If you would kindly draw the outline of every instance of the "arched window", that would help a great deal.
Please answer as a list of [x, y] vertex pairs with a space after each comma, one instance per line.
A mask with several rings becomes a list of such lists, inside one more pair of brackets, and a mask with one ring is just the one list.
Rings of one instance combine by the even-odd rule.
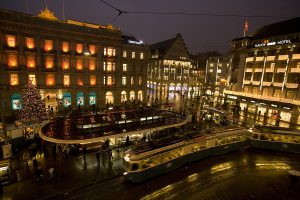
[[138, 100], [143, 101], [143, 93], [140, 89], [138, 92]]
[[82, 92], [78, 92], [77, 95], [77, 105], [83, 106], [84, 104], [84, 93]]
[[18, 110], [22, 109], [21, 95], [17, 93], [16, 93], [12, 95], [11, 98], [11, 104], [12, 110]]
[[127, 101], [127, 95], [126, 91], [122, 91], [121, 94], [121, 102], [123, 102]]
[[114, 98], [113, 93], [109, 91], [108, 93], [107, 91], [105, 98], [106, 98], [105, 102], [108, 103], [113, 104], [114, 102]]
[[64, 93], [63, 96], [63, 103], [64, 107], [67, 107], [71, 105], [71, 94], [69, 93]]
[[90, 92], [89, 97], [89, 105], [93, 105], [96, 104], [96, 93], [94, 92]]
[[181, 84], [179, 82], [176, 86], [176, 91], [179, 91], [180, 93], [181, 88]]
[[130, 101], [134, 101], [135, 99], [135, 92], [134, 91], [130, 91]]

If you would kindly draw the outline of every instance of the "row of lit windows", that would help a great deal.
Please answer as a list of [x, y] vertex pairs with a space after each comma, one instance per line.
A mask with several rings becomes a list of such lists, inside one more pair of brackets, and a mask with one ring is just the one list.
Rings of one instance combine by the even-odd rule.
[[[11, 75], [10, 73], [10, 85], [14, 86], [19, 85], [19, 75], [17, 74], [12, 73]], [[53, 74], [46, 74], [46, 84], [47, 86], [51, 86], [55, 85], [55, 75]], [[114, 85], [114, 77], [112, 76], [104, 76], [103, 79], [103, 84], [106, 85], [110, 85], [108, 86]], [[32, 85], [36, 85], [37, 81], [36, 80], [36, 75], [34, 74], [29, 74], [28, 77], [28, 82], [34, 84]], [[64, 86], [69, 86], [70, 84], [70, 75], [64, 75], [63, 78], [63, 82]], [[92, 86], [96, 85], [96, 76], [94, 75], [90, 75], [90, 85]], [[78, 76], [80, 77], [77, 77], [77, 85], [82, 86], [84, 82], [82, 77]], [[122, 79], [122, 84], [124, 87], [127, 83], [127, 77], [123, 76]], [[131, 85], [134, 85], [134, 77], [131, 77], [130, 82]], [[138, 82], [140, 86], [142, 83], [142, 77], [139, 77], [139, 81]]]
[[[12, 68], [17, 67], [18, 63], [17, 62], [17, 55], [15, 54], [8, 54], [8, 67]], [[26, 64], [27, 68], [31, 68], [31, 69], [36, 67], [36, 63], [35, 56], [31, 55], [27, 55], [26, 58]], [[54, 57], [49, 56], [45, 58], [45, 68], [48, 69], [53, 69], [54, 67]], [[106, 71], [115, 71], [115, 63], [113, 62], [103, 62], [103, 70]], [[70, 68], [70, 59], [68, 58], [62, 58], [62, 69], [65, 70], [69, 70]], [[96, 69], [96, 60], [94, 59], [89, 59], [87, 62], [89, 70], [92, 71]], [[83, 67], [84, 59], [76, 59], [75, 66], [77, 71], [78, 70], [83, 70]], [[123, 63], [122, 69], [124, 72], [127, 71], [127, 64]]]
[[[90, 45], [84, 46], [84, 44], [80, 43], [76, 43], [75, 48], [76, 53], [82, 54], [85, 50], [89, 50], [89, 54], [94, 55], [96, 52], [96, 45]], [[6, 43], [8, 47], [17, 47], [16, 36], [12, 35], [6, 35]], [[25, 44], [26, 48], [30, 49], [34, 49], [36, 46], [35, 38], [25, 37]], [[47, 51], [52, 51], [54, 48], [53, 40], [44, 40], [43, 45], [43, 47], [44, 51], [49, 52]], [[105, 47], [104, 50], [104, 55], [107, 56], [116, 56], [116, 49], [111, 47]], [[68, 42], [62, 42], [61, 44], [61, 48], [62, 52], [66, 52], [64, 53], [70, 52], [70, 43]]]
[[[131, 58], [134, 58], [132, 59], [136, 58], [136, 52], [131, 52]], [[144, 53], [140, 53], [139, 55], [139, 59], [144, 59]], [[127, 51], [123, 51], [123, 57], [126, 58], [127, 58]]]

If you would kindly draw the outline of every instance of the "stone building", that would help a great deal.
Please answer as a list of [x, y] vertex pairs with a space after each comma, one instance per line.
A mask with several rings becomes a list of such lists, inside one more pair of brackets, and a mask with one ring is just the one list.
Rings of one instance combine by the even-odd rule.
[[140, 42], [133, 37], [124, 36], [121, 31], [114, 28], [110, 25], [105, 26], [71, 20], [61, 21], [56, 18], [53, 13], [46, 8], [40, 14], [36, 16], [5, 10], [0, 10], [0, 20], [1, 24], [0, 31], [0, 92], [4, 101], [6, 115], [9, 116], [21, 109], [21, 92], [25, 85], [30, 82], [36, 85], [45, 101], [47, 109], [53, 106], [54, 110], [76, 109], [80, 106], [86, 108], [91, 106], [102, 107], [109, 104], [113, 106], [120, 105], [122, 101], [144, 100], [146, 95], [147, 63], [149, 47]]

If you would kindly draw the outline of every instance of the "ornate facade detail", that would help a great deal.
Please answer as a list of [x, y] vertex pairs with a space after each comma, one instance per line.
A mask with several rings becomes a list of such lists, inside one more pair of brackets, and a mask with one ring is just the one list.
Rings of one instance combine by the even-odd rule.
[[54, 14], [54, 12], [52, 12], [47, 8], [46, 7], [44, 11], [43, 9], [39, 15], [38, 13], [38, 17], [45, 19], [54, 21], [58, 21], [58, 19]]

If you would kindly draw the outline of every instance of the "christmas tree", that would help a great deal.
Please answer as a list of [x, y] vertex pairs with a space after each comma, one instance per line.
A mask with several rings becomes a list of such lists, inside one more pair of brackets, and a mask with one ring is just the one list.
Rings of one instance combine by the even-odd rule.
[[39, 91], [33, 84], [29, 83], [25, 88], [22, 93], [22, 108], [20, 112], [20, 120], [27, 122], [38, 120], [42, 120], [46, 118], [46, 113], [45, 104], [40, 95]]

